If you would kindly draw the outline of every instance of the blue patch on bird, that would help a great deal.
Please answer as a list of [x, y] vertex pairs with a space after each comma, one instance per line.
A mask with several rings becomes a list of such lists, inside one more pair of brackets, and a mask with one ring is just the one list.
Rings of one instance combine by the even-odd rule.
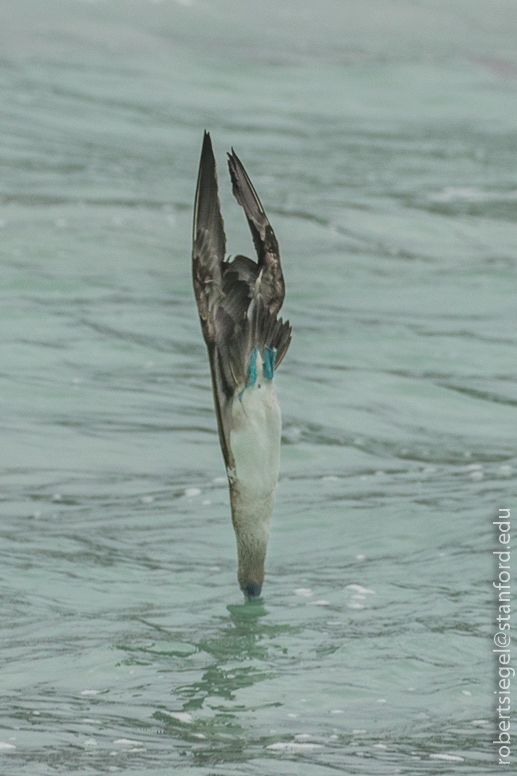
[[264, 347], [264, 362], [263, 369], [264, 377], [269, 380], [273, 379], [274, 372], [277, 352], [276, 348]]
[[252, 354], [250, 364], [250, 372], [249, 377], [248, 386], [252, 386], [256, 383], [257, 377], [257, 360], [258, 348], [255, 348]]

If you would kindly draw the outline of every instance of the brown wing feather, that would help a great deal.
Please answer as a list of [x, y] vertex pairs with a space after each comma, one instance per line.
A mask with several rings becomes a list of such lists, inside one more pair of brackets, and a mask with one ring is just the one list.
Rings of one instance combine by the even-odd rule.
[[205, 132], [201, 155], [194, 208], [192, 267], [194, 290], [203, 334], [208, 350], [220, 442], [226, 466], [233, 469], [235, 465], [230, 445], [232, 404], [237, 391], [241, 391], [249, 381], [251, 355], [256, 346], [263, 352], [265, 347], [276, 348], [276, 367], [280, 363], [291, 342], [291, 326], [276, 317], [283, 302], [285, 290], [277, 241], [254, 188], [242, 164], [233, 151], [228, 157], [234, 195], [245, 211], [258, 256], [258, 264], [245, 256], [236, 256], [232, 262], [225, 261], [226, 241], [218, 194], [216, 164], [209, 132]]
[[221, 360], [218, 345], [222, 335], [217, 332], [217, 312], [223, 296], [222, 268], [225, 255], [226, 241], [218, 194], [216, 165], [209, 133], [205, 131], [200, 161], [194, 209], [192, 266], [194, 290], [203, 334], [207, 346], [211, 370], [213, 392], [221, 446], [226, 467], [234, 467], [234, 462], [230, 446], [231, 400], [232, 392]]
[[240, 160], [233, 150], [228, 156], [228, 164], [232, 183], [233, 193], [237, 201], [244, 209], [258, 257], [258, 265], [262, 272], [260, 279], [261, 286], [260, 293], [266, 306], [272, 314], [276, 315], [282, 306], [285, 294], [285, 287], [280, 258], [278, 242], [257, 194], [245, 169]]

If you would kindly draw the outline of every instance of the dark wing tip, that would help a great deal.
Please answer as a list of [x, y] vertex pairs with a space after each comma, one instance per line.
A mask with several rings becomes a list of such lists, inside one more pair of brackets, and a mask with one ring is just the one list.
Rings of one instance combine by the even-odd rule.
[[225, 247], [225, 240], [223, 223], [219, 204], [216, 163], [211, 140], [210, 133], [205, 129], [200, 159], [194, 209], [193, 235], [194, 245], [199, 238], [198, 230], [208, 230], [213, 242], [217, 247], [217, 251], [224, 259]]

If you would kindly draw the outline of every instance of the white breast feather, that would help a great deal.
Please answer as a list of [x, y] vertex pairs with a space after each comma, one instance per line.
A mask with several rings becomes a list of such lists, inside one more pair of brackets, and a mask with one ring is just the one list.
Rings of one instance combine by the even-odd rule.
[[280, 408], [275, 388], [272, 382], [263, 378], [262, 365], [258, 359], [257, 368], [258, 375], [255, 385], [247, 387], [234, 401], [232, 413], [232, 428], [230, 438], [230, 443], [236, 466], [235, 478], [242, 493], [247, 492], [250, 498], [264, 497], [274, 491], [278, 479], [280, 455], [281, 421]]

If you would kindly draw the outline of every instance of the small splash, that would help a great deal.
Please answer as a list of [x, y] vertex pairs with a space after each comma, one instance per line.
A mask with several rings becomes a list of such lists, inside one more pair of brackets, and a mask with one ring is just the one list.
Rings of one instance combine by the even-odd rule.
[[356, 591], [357, 593], [364, 594], [375, 594], [375, 591], [372, 590], [361, 586], [356, 584], [351, 584], [346, 586], [346, 589], [350, 589]]
[[283, 751], [300, 752], [310, 751], [323, 748], [321, 744], [311, 743], [303, 743], [294, 741], [292, 742], [279, 742], [271, 744], [266, 747], [269, 750]]
[[200, 495], [201, 491], [202, 490], [196, 487], [187, 487], [184, 492], [185, 496], [190, 498], [193, 497]]
[[179, 721], [186, 724], [191, 724], [194, 720], [191, 714], [186, 712], [172, 712], [164, 711], [163, 714]]

